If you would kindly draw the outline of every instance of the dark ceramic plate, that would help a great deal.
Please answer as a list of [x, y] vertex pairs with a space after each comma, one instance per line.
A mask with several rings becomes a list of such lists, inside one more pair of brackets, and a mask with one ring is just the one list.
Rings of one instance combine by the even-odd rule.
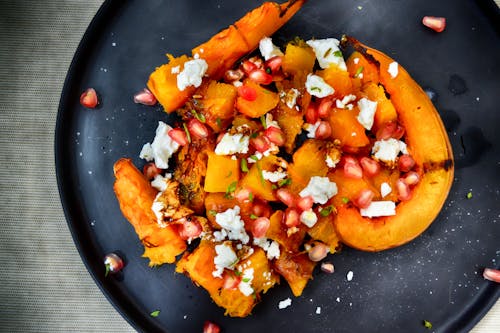
[[[150, 71], [166, 61], [164, 53], [183, 54], [259, 5], [261, 1], [206, 0], [202, 1], [117, 1], [106, 1], [92, 22], [77, 51], [67, 77], [58, 114], [55, 144], [57, 175], [64, 210], [75, 242], [88, 269], [103, 292], [126, 319], [140, 331], [200, 332], [204, 321], [208, 319], [217, 322], [228, 332], [424, 332], [422, 320], [429, 320], [437, 332], [465, 332], [472, 328], [500, 296], [499, 286], [484, 280], [480, 274], [484, 267], [500, 267], [500, 146], [498, 101], [500, 90], [500, 40], [498, 32], [499, 12], [492, 1], [429, 1], [363, 0], [309, 1], [297, 15], [273, 37], [278, 46], [296, 36], [321, 38], [349, 34], [397, 59], [421, 85], [435, 91], [435, 103], [446, 125], [456, 158], [456, 177], [448, 199], [440, 215], [427, 231], [408, 245], [379, 253], [365, 253], [346, 248], [339, 254], [332, 256], [336, 271], [333, 275], [317, 273], [300, 298], [294, 298], [285, 282], [271, 290], [248, 319], [225, 318], [222, 309], [213, 304], [205, 291], [194, 286], [188, 278], [174, 273], [174, 266], [168, 265], [152, 269], [141, 256], [143, 249], [132, 228], [122, 216], [112, 189], [113, 178], [112, 164], [121, 157], [130, 157], [139, 168], [144, 164], [138, 157], [143, 144], [152, 140], [158, 120], [169, 119], [159, 106], [149, 107], [133, 104], [132, 95], [144, 87]], [[103, 254], [116, 250], [126, 259], [126, 266], [120, 276], [104, 278]], [[79, 94], [88, 87], [94, 87], [101, 95], [101, 105], [94, 111], [79, 106]], [[424, 15], [446, 16], [448, 22], [445, 32], [438, 34], [419, 23]], [[293, 306], [278, 311], [278, 302], [286, 297], [293, 297]], [[351, 282], [345, 278], [348, 271], [355, 273]], [[153, 318], [149, 313], [160, 309], [159, 317]], [[316, 307], [321, 307], [321, 314], [316, 314]], [[472, 199], [465, 198], [470, 191]]]

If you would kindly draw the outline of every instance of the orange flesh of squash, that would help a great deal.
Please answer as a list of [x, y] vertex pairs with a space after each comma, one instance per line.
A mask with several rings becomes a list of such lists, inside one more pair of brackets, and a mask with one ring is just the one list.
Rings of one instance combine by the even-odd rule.
[[330, 112], [328, 119], [332, 129], [332, 138], [340, 140], [341, 145], [356, 148], [363, 147], [369, 144], [369, 140], [365, 132], [365, 128], [361, 125], [357, 119], [359, 111], [356, 105], [352, 110], [346, 109], [340, 109], [334, 108], [332, 113]]
[[249, 80], [245, 80], [244, 85], [245, 85], [253, 89], [257, 94], [256, 99], [251, 101], [239, 96], [236, 101], [236, 107], [239, 112], [251, 118], [257, 118], [265, 114], [276, 107], [279, 101], [279, 95]]
[[308, 282], [312, 277], [312, 273], [316, 264], [316, 262], [309, 261], [308, 255], [304, 253], [293, 255], [284, 252], [275, 263], [275, 268], [285, 279], [288, 283], [295, 297], [300, 296]]
[[204, 184], [204, 190], [207, 192], [225, 192], [231, 184], [239, 180], [240, 172], [239, 159], [233, 160], [231, 156], [221, 155], [217, 155], [213, 152], [209, 152], [208, 155], [207, 171]]

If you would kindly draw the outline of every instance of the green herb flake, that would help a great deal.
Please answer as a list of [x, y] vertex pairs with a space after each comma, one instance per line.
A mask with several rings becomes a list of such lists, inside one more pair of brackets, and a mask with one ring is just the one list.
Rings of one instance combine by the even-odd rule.
[[187, 137], [188, 143], [191, 143], [191, 136], [186, 124], [187, 123], [183, 123], [183, 127]]
[[151, 317], [158, 317], [160, 313], [160, 310], [154, 310], [156, 311], [152, 311], [150, 314]]
[[229, 171], [229, 172], [226, 176], [225, 178], [230, 178], [232, 175], [232, 171]]
[[346, 204], [350, 201], [349, 198], [345, 197], [343, 197], [342, 200], [343, 203]]
[[292, 179], [290, 178], [284, 178], [286, 179], [282, 179], [278, 181], [278, 186], [281, 187], [289, 185], [292, 183]]
[[471, 191], [467, 193], [466, 198], [468, 199], [472, 199], [473, 195]]
[[262, 169], [259, 162], [256, 162], [256, 166], [258, 171], [259, 177], [262, 184], [263, 186], [265, 183], [265, 178], [264, 180]]
[[237, 181], [233, 181], [235, 182], [230, 183], [227, 188], [226, 191], [225, 196], [226, 198], [230, 198], [232, 193], [236, 190], [237, 185]]
[[213, 216], [216, 216], [217, 215], [217, 211], [215, 210], [209, 210], [208, 213], [209, 214]]
[[259, 133], [255, 132], [251, 134], [250, 137], [252, 139], [256, 138], [258, 135], [258, 134]]
[[205, 116], [201, 113], [197, 113], [195, 109], [191, 110], [191, 112], [197, 120], [198, 119], [200, 122], [205, 123], [206, 121], [206, 120]]
[[267, 128], [266, 119], [265, 115], [261, 115], [260, 118], [260, 122], [261, 120], [262, 125], [264, 128], [265, 129]]
[[332, 54], [337, 57], [343, 57], [342, 52], [339, 50], [336, 51]]
[[111, 269], [110, 268], [110, 264], [106, 263], [108, 264], [105, 264], [105, 276], [106, 278], [109, 274]]
[[320, 211], [320, 215], [323, 217], [325, 217], [331, 214], [334, 208], [332, 207], [334, 206], [327, 206], [329, 207], [325, 207]]
[[273, 184], [271, 186], [272, 190], [275, 190], [279, 187], [277, 185]]
[[244, 278], [243, 277], [242, 282], [246, 283], [250, 282], [250, 278]]
[[430, 329], [432, 329], [432, 323], [426, 320], [423, 320], [423, 324], [425, 328]]
[[252, 192], [250, 192], [248, 198], [249, 202], [253, 202], [254, 197]]
[[356, 78], [363, 72], [364, 68], [363, 66], [360, 66], [357, 70], [354, 76]]
[[310, 90], [312, 91], [316, 91], [321, 92], [321, 88], [317, 87], [311, 87]]
[[222, 126], [222, 122], [220, 118], [216, 118], [216, 123], [218, 128], [221, 128]]
[[272, 72], [270, 68], [266, 68], [266, 70], [265, 70], [267, 74], [271, 74]]
[[237, 270], [235, 270], [234, 273], [236, 276], [241, 276], [242, 274], [242, 272]]
[[255, 161], [258, 161], [260, 159], [255, 155], [251, 155], [250, 158]]
[[332, 50], [332, 48], [328, 48], [326, 52], [325, 52], [323, 56], [324, 58], [328, 57], [329, 53], [330, 54]]
[[245, 158], [242, 158], [240, 162], [240, 167], [242, 172], [247, 172], [249, 171], [247, 161]]
[[252, 219], [256, 219], [259, 217], [254, 214], [250, 214], [250, 218]]

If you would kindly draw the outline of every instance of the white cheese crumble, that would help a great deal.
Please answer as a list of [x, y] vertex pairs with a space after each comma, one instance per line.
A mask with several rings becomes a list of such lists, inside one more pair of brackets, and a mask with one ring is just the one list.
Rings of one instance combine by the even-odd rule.
[[308, 184], [299, 194], [301, 197], [312, 196], [315, 203], [324, 204], [338, 192], [337, 186], [335, 182], [331, 182], [328, 177], [312, 176]]
[[285, 172], [280, 172], [278, 171], [272, 172], [264, 170], [262, 171], [262, 175], [265, 180], [269, 180], [270, 182], [275, 183], [287, 177], [287, 173]]
[[340, 52], [339, 45], [339, 41], [334, 38], [328, 38], [326, 39], [310, 40], [305, 43], [312, 47], [314, 51], [320, 67], [324, 69], [328, 68], [332, 64], [336, 65], [339, 69], [347, 71], [347, 68], [343, 56], [338, 54]]
[[305, 225], [310, 228], [314, 226], [316, 223], [318, 219], [317, 216], [312, 209], [310, 209], [302, 212], [300, 216], [300, 221]]
[[407, 148], [405, 143], [399, 140], [392, 138], [388, 138], [390, 139], [377, 141], [373, 144], [372, 153], [375, 159], [388, 163], [394, 163], [399, 153], [408, 154]]
[[373, 217], [388, 216], [392, 216], [396, 214], [395, 210], [396, 206], [394, 202], [390, 201], [372, 201], [370, 205], [366, 208], [362, 209], [360, 209], [360, 212], [361, 216], [372, 218]]
[[238, 260], [237, 256], [234, 251], [231, 247], [224, 244], [220, 244], [215, 246], [216, 255], [214, 258], [214, 262], [216, 270], [212, 272], [212, 276], [221, 278], [224, 268], [233, 269]]
[[393, 62], [389, 64], [388, 69], [388, 73], [392, 76], [390, 77], [395, 78], [398, 74], [398, 64], [397, 62]]
[[276, 241], [272, 241], [268, 240], [265, 236], [260, 238], [254, 238], [253, 243], [253, 244], [262, 248], [266, 253], [268, 260], [277, 259], [280, 257], [280, 252], [279, 245]]
[[350, 270], [347, 274], [346, 279], [347, 277], [347, 281], [351, 281], [353, 278], [353, 272], [351, 271]]
[[281, 129], [277, 121], [273, 120], [273, 117], [271, 113], [266, 113], [265, 121], [266, 127], [266, 129], [270, 127], [274, 127], [280, 129]]
[[317, 306], [319, 307], [316, 307], [316, 312], [315, 313], [319, 315], [320, 313], [321, 315], [321, 307]]
[[350, 94], [343, 97], [342, 100], [338, 99], [334, 102], [336, 102], [336, 107], [342, 109], [346, 108], [347, 107], [348, 109], [352, 109], [353, 106], [350, 104], [349, 103], [355, 100], [356, 100], [356, 96], [352, 94]]
[[383, 182], [380, 187], [380, 191], [382, 198], [383, 198], [392, 192], [392, 188], [391, 187], [387, 182]]
[[371, 130], [372, 126], [373, 126], [375, 113], [377, 109], [377, 102], [372, 101], [366, 98], [361, 98], [357, 103], [358, 107], [360, 111], [357, 117], [358, 122], [367, 130]]
[[297, 98], [300, 96], [300, 91], [295, 88], [291, 88], [288, 92], [285, 97], [285, 102], [287, 106], [291, 109], [296, 105]]
[[165, 208], [164, 204], [160, 201], [158, 201], [158, 199], [162, 194], [162, 192], [159, 192], [155, 198], [155, 200], [154, 200], [151, 208], [156, 217], [158, 225], [161, 227], [166, 227], [166, 225], [163, 221], [163, 209]]
[[164, 192], [167, 188], [168, 184], [168, 180], [171, 179], [172, 175], [167, 173], [165, 176], [159, 175], [161, 174], [156, 175], [153, 181], [151, 181], [151, 185], [156, 189], [161, 192]]
[[305, 84], [306, 89], [308, 93], [319, 98], [322, 98], [331, 95], [335, 92], [334, 88], [329, 85], [319, 76], [312, 74], [308, 74]]
[[242, 134], [238, 134], [230, 135], [229, 133], [225, 133], [220, 141], [217, 145], [215, 149], [215, 154], [220, 155], [231, 155], [237, 153], [242, 153], [244, 154], [248, 152], [249, 148], [249, 137]]
[[203, 59], [193, 59], [195, 60], [190, 60], [184, 63], [184, 67], [182, 71], [177, 75], [177, 86], [180, 91], [184, 91], [187, 87], [191, 86], [198, 87], [201, 85], [203, 76], [204, 76], [208, 68], [207, 62]]
[[180, 65], [176, 66], [171, 68], [171, 72], [172, 74], [176, 74], [180, 73]]
[[316, 131], [320, 124], [320, 123], [319, 119], [315, 124], [310, 124], [308, 123], [304, 124], [303, 128], [308, 132], [307, 135], [308, 138], [315, 138], [315, 135]]
[[252, 288], [251, 282], [253, 281], [254, 275], [254, 269], [252, 268], [248, 268], [243, 271], [242, 275], [242, 279], [240, 283], [238, 285], [238, 289], [246, 296], [250, 296], [254, 291], [253, 286]]
[[284, 309], [290, 306], [291, 306], [292, 302], [293, 301], [289, 298], [287, 298], [279, 302], [278, 307], [280, 309]]
[[247, 244], [249, 240], [249, 237], [244, 228], [244, 221], [241, 220], [240, 214], [240, 207], [236, 205], [234, 208], [230, 208], [225, 211], [221, 213], [217, 213], [215, 217], [217, 224], [226, 230], [227, 235], [230, 240], [240, 240], [243, 244]]
[[171, 138], [168, 134], [168, 132], [173, 129], [168, 125], [161, 121], [159, 122], [154, 140], [151, 144], [147, 143], [144, 145], [140, 153], [140, 158], [150, 161], [154, 160], [157, 167], [161, 169], [166, 169], [169, 167], [168, 162], [170, 158], [179, 148], [179, 144], [173, 140]]
[[266, 60], [276, 56], [282, 56], [284, 55], [282, 51], [276, 46], [272, 43], [272, 39], [268, 37], [265, 37], [260, 40], [259, 45], [259, 49], [261, 54], [264, 58]]
[[360, 59], [359, 58], [355, 58], [353, 59], [354, 63], [354, 64], [358, 64]]
[[337, 164], [340, 161], [338, 160], [334, 161], [329, 155], [327, 155], [325, 161], [328, 167], [331, 168], [335, 168]]

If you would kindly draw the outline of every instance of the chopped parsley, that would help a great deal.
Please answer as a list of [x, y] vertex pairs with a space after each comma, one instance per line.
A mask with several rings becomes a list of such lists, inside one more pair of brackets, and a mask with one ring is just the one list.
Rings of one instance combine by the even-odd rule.
[[321, 88], [317, 87], [311, 87], [310, 90], [312, 91], [316, 91], [321, 92]]
[[232, 175], [232, 171], [229, 171], [229, 172], [226, 176], [225, 178], [230, 178]]
[[191, 112], [197, 120], [198, 119], [200, 122], [205, 123], [206, 121], [206, 120], [205, 116], [201, 113], [197, 113], [195, 109], [191, 110]]
[[217, 211], [215, 210], [209, 210], [208, 213], [209, 214], [213, 216], [216, 216], [217, 215]]
[[338, 57], [342, 57], [343, 56], [341, 51], [339, 50], [338, 50], [333, 53], [334, 55], [334, 56]]
[[324, 53], [323, 57], [325, 58], [328, 57], [329, 53], [330, 54], [332, 50], [332, 48], [328, 48], [328, 50]]
[[334, 207], [330, 205], [330, 206], [325, 207], [320, 211], [320, 215], [323, 217], [325, 217], [331, 214], [334, 209]]
[[187, 123], [183, 123], [183, 127], [187, 137], [188, 143], [191, 143], [191, 136], [186, 124]]
[[258, 161], [260, 159], [255, 155], [251, 155], [249, 158], [255, 161]]
[[363, 66], [360, 66], [357, 70], [354, 76], [356, 78], [363, 72], [364, 68]]
[[226, 198], [230, 198], [232, 197], [232, 193], [235, 192], [237, 185], [237, 181], [233, 181], [235, 182], [230, 183], [227, 188], [224, 197]]
[[242, 282], [246, 283], [250, 282], [250, 278], [244, 278], [243, 277]]
[[240, 163], [240, 167], [242, 172], [247, 172], [249, 171], [247, 161], [245, 158], [242, 158]]
[[221, 128], [222, 127], [222, 123], [220, 118], [216, 118], [216, 123], [218, 128]]
[[292, 183], [292, 179], [290, 178], [284, 178], [286, 179], [282, 179], [278, 181], [278, 186], [281, 187], [288, 185], [290, 185]]
[[107, 263], [105, 265], [105, 276], [106, 278], [109, 274], [111, 270], [110, 265], [111, 264]]
[[260, 118], [260, 122], [261, 120], [262, 125], [265, 129], [267, 128], [266, 119], [265, 115], [261, 115]]
[[154, 310], [156, 311], [152, 311], [150, 314], [151, 317], [158, 317], [160, 313], [160, 310]]
[[425, 328], [430, 329], [432, 329], [432, 323], [426, 320], [423, 320], [423, 324]]
[[264, 180], [262, 169], [259, 162], [257, 162], [256, 165], [258, 172], [260, 180], [263, 186], [265, 183], [265, 178]]
[[346, 204], [350, 201], [349, 198], [345, 197], [343, 197], [342, 200], [343, 203]]
[[471, 191], [467, 193], [466, 197], [467, 199], [471, 199], [473, 196], [472, 191]]
[[253, 195], [252, 191], [251, 193], [250, 191], [248, 198], [249, 202], [253, 202], [253, 197], [254, 199]]
[[252, 219], [256, 219], [259, 217], [254, 214], [250, 214], [250, 218]]

